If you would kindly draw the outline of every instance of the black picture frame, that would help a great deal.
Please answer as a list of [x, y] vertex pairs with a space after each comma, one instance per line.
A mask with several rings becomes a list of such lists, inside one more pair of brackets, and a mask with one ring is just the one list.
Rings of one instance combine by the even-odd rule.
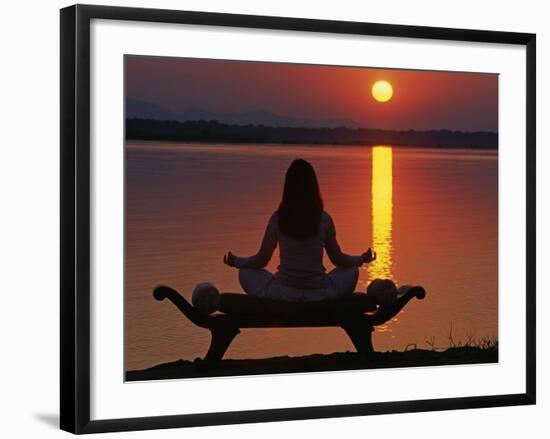
[[[536, 398], [535, 266], [536, 248], [535, 224], [536, 94], [536, 35], [528, 33], [520, 33], [306, 19], [118, 7], [75, 5], [60, 10], [60, 25], [61, 153], [61, 219], [60, 364], [60, 425], [62, 429], [74, 433], [89, 433], [293, 420], [413, 412], [535, 404]], [[445, 40], [510, 44], [526, 46], [526, 157], [527, 161], [526, 228], [526, 393], [503, 395], [324, 406], [142, 417], [138, 418], [90, 420], [90, 141], [90, 23], [91, 19], [123, 20], [264, 29]]]

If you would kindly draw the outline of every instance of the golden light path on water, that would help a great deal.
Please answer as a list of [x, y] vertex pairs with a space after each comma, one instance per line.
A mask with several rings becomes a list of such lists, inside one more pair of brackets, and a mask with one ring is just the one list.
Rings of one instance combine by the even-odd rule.
[[392, 156], [392, 148], [387, 146], [377, 146], [372, 148], [372, 230], [373, 248], [377, 254], [377, 259], [370, 264], [368, 269], [369, 281], [376, 278], [382, 278], [393, 279], [392, 267], [393, 245], [392, 238], [393, 182], [392, 167], [393, 169]]
[[[369, 282], [374, 279], [378, 278], [389, 279], [394, 279], [392, 270], [393, 258], [392, 224], [393, 216], [393, 165], [392, 148], [387, 146], [377, 146], [372, 148], [372, 231], [373, 247], [377, 254], [376, 260], [369, 264], [368, 271]], [[399, 323], [399, 317], [394, 317], [391, 322], [376, 327], [376, 332], [393, 332], [391, 328], [391, 323]], [[396, 338], [392, 334], [390, 338]]]

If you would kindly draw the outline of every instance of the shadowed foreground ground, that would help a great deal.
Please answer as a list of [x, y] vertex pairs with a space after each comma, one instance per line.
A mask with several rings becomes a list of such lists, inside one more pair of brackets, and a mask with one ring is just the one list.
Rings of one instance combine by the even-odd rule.
[[299, 357], [291, 357], [285, 356], [262, 359], [224, 360], [215, 368], [207, 371], [200, 370], [192, 361], [183, 360], [162, 364], [146, 369], [126, 372], [126, 381], [134, 381], [221, 376], [254, 375], [261, 374], [308, 372], [401, 367], [451, 365], [464, 364], [487, 363], [498, 362], [498, 347], [485, 348], [475, 347], [454, 347], [442, 352], [438, 351], [417, 349], [401, 352], [395, 351], [379, 353], [372, 359], [368, 359], [354, 352], [326, 354], [316, 354]]

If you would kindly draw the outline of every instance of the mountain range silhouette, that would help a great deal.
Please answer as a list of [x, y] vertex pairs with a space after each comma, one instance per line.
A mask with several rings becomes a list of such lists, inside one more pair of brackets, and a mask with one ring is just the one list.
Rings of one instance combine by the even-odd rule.
[[317, 128], [327, 127], [330, 128], [344, 126], [355, 128], [362, 126], [357, 121], [346, 119], [333, 119], [319, 120], [303, 118], [298, 118], [280, 115], [261, 109], [252, 111], [240, 112], [215, 112], [196, 107], [190, 107], [180, 112], [170, 111], [160, 105], [141, 100], [126, 98], [126, 119], [134, 118], [160, 120], [172, 120], [181, 122], [203, 120], [207, 121], [215, 120], [221, 123], [240, 125], [263, 125], [277, 127], [294, 127]]

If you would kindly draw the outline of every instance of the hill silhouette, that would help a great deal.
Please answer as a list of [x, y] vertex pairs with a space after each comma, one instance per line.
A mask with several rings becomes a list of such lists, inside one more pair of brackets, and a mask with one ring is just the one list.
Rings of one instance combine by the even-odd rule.
[[126, 118], [150, 119], [159, 120], [173, 120], [181, 122], [202, 120], [206, 121], [215, 120], [221, 123], [239, 125], [262, 125], [276, 127], [304, 127], [309, 128], [345, 126], [355, 128], [360, 126], [359, 122], [348, 119], [325, 119], [319, 120], [281, 115], [264, 109], [256, 109], [247, 111], [235, 112], [217, 112], [198, 107], [189, 107], [178, 111], [169, 110], [162, 106], [148, 101], [130, 98], [126, 98], [125, 104]]
[[223, 123], [213, 120], [180, 121], [133, 118], [128, 118], [126, 122], [126, 140], [150, 140], [214, 142], [265, 143], [300, 144], [369, 145], [393, 145], [460, 148], [479, 148], [483, 149], [498, 148], [498, 133], [485, 131], [471, 132], [440, 130], [419, 131], [415, 130], [384, 130], [380, 129], [339, 127], [329, 128], [290, 127], [255, 125], [240, 125]]

